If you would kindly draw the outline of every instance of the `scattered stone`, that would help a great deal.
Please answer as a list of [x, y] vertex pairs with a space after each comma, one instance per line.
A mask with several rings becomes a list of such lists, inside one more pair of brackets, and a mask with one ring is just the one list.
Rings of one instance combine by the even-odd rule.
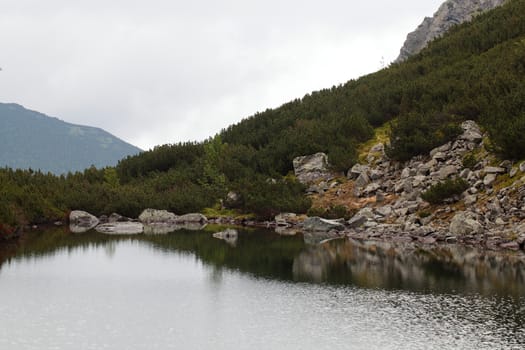
[[464, 140], [471, 142], [480, 142], [483, 138], [481, 131], [478, 125], [473, 121], [466, 121], [462, 123], [461, 127], [464, 131], [462, 135], [459, 136], [459, 139]]
[[139, 216], [139, 221], [146, 224], [151, 223], [174, 222], [177, 217], [176, 215], [172, 213], [165, 210], [160, 210], [148, 208], [143, 211]]
[[452, 175], [457, 174], [458, 170], [456, 166], [452, 165], [447, 165], [439, 170], [439, 178], [442, 180], [446, 179]]
[[448, 244], [456, 244], [457, 242], [458, 241], [456, 236], [448, 236], [445, 238], [445, 242]]
[[464, 204], [467, 206], [471, 206], [477, 202], [477, 195], [466, 195], [464, 199]]
[[522, 173], [525, 172], [525, 162], [523, 162], [519, 165], [519, 169]]
[[498, 217], [495, 221], [495, 224], [501, 226], [505, 225], [506, 224], [504, 220], [502, 218]]
[[477, 219], [475, 214], [471, 212], [463, 211], [465, 212], [458, 212], [453, 218], [449, 226], [449, 230], [452, 234], [457, 235], [463, 236], [473, 234], [480, 234], [484, 232], [484, 229], [482, 225]]
[[69, 217], [70, 227], [70, 231], [74, 233], [83, 233], [88, 231], [94, 228], [99, 224], [99, 220], [93, 215], [87, 212], [78, 210], [75, 210], [70, 213]]
[[393, 211], [391, 206], [387, 205], [386, 206], [382, 206], [375, 209], [375, 212], [379, 215], [383, 217], [389, 217], [392, 213]]
[[447, 154], [443, 152], [437, 152], [432, 158], [438, 161], [445, 161], [447, 158]]
[[182, 215], [177, 217], [174, 221], [176, 223], [207, 223], [208, 219], [203, 214], [197, 213], [190, 213], [188, 214]]
[[293, 222], [294, 223], [295, 223], [297, 219], [297, 215], [294, 213], [282, 213], [277, 215], [274, 219], [277, 225], [280, 226], [291, 226]]
[[370, 183], [370, 179], [367, 174], [366, 172], [362, 172], [355, 181], [355, 185], [358, 187], [362, 187], [361, 188], [366, 186]]
[[316, 232], [327, 232], [333, 230], [340, 231], [344, 229], [344, 225], [340, 221], [336, 220], [329, 220], [318, 217], [308, 217], [302, 224], [302, 226], [305, 231]]
[[116, 213], [112, 213], [107, 219], [108, 224], [109, 223], [122, 222], [132, 221], [133, 220], [129, 218]]
[[483, 169], [483, 171], [484, 173], [489, 174], [503, 174], [507, 172], [507, 171], [505, 168], [499, 167], [488, 166]]
[[517, 241], [513, 241], [509, 242], [500, 244], [500, 247], [503, 249], [516, 250], [514, 251], [520, 250], [520, 246]]
[[369, 169], [369, 167], [365, 165], [357, 164], [355, 164], [349, 171], [347, 177], [350, 179], [356, 179], [363, 173], [368, 173]]
[[483, 180], [483, 184], [486, 186], [492, 186], [492, 184], [496, 181], [497, 175], [493, 173], [490, 173], [486, 175]]
[[370, 149], [369, 153], [373, 153], [382, 152], [384, 151], [384, 145], [383, 143], [379, 143], [375, 145]]

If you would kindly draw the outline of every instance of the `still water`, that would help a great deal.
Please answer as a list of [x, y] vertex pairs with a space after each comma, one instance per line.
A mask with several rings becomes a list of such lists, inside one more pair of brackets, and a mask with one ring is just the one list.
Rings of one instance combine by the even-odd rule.
[[176, 232], [165, 235], [124, 237], [105, 236], [95, 233], [74, 235], [59, 229], [27, 236], [17, 247], [4, 248], [0, 253], [0, 349], [428, 349], [525, 349], [525, 289], [523, 256], [486, 253], [454, 246], [429, 249], [423, 247], [342, 240], [313, 245], [305, 243], [302, 236], [284, 237], [267, 232], [243, 231], [235, 245], [213, 238], [211, 232]]

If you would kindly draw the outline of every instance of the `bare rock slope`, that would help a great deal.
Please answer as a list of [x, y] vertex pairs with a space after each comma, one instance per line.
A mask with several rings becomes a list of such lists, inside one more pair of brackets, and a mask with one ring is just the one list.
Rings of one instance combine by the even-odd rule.
[[481, 13], [492, 9], [503, 4], [507, 0], [446, 0], [439, 8], [433, 17], [426, 17], [416, 30], [408, 34], [406, 41], [400, 51], [400, 55], [396, 60], [397, 63], [405, 60], [409, 57], [420, 52], [429, 42], [442, 35], [453, 26], [470, 20], [475, 16]]

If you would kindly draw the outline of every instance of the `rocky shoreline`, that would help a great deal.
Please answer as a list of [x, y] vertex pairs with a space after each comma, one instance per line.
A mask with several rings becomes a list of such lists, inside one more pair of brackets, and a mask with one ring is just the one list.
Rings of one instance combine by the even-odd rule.
[[[515, 164], [508, 160], [499, 161], [485, 147], [486, 137], [474, 121], [466, 121], [461, 126], [463, 132], [456, 139], [434, 149], [426, 156], [416, 157], [406, 162], [399, 162], [387, 159], [384, 144], [377, 144], [370, 148], [365, 163], [354, 165], [347, 175], [347, 181], [337, 180], [336, 175], [330, 173], [329, 168], [316, 166], [312, 176], [305, 175], [313, 166], [295, 167], [297, 178], [307, 178], [308, 192], [319, 198], [331, 194], [335, 202], [339, 196], [346, 198], [346, 202], [339, 202], [347, 206], [350, 201], [357, 212], [350, 220], [324, 220], [320, 218], [307, 218], [302, 228], [308, 231], [331, 231], [335, 234], [363, 240], [380, 240], [402, 242], [418, 242], [424, 244], [457, 243], [481, 247], [492, 250], [508, 249], [513, 250], [523, 250], [525, 242], [525, 163]], [[421, 198], [426, 192], [447, 180], [461, 181], [465, 184], [466, 190], [443, 200], [442, 204], [432, 205]]]
[[[146, 209], [135, 219], [115, 214], [98, 218], [84, 211], [72, 211], [69, 217], [69, 228], [72, 233], [82, 233], [93, 229], [104, 234], [164, 234], [182, 229], [200, 230], [209, 224], [254, 227], [271, 229], [282, 235], [291, 235], [302, 233], [308, 243], [317, 243], [328, 239], [344, 237], [362, 241], [381, 241], [399, 243], [416, 243], [425, 245], [452, 244], [467, 245], [489, 250], [525, 250], [525, 163], [515, 164], [508, 160], [498, 161], [485, 147], [486, 137], [475, 122], [467, 121], [462, 124], [463, 133], [453, 140], [432, 150], [428, 155], [416, 157], [406, 162], [399, 162], [388, 159], [385, 153], [385, 146], [379, 142], [367, 151], [365, 162], [353, 166], [344, 179], [330, 171], [327, 155], [321, 153], [295, 158], [294, 163], [295, 176], [308, 187], [307, 195], [342, 205], [354, 213], [350, 218], [332, 220], [288, 213], [278, 214], [273, 221], [261, 221], [223, 217], [209, 218], [199, 213], [192, 213], [179, 216], [165, 210]], [[425, 193], [440, 183], [452, 179], [461, 179], [466, 185], [466, 190], [443, 200], [442, 204], [432, 205], [423, 199]], [[225, 231], [214, 236], [223, 239], [236, 240], [236, 233]]]

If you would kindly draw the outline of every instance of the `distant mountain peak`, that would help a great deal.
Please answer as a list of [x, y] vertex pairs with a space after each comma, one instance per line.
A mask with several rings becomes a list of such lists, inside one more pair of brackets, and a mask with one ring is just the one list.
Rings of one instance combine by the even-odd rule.
[[140, 149], [99, 128], [73, 124], [65, 122], [57, 118], [27, 109], [17, 103], [0, 103], [0, 167], [4, 167], [39, 170], [59, 174], [70, 172], [81, 171], [93, 165], [97, 167], [114, 166], [122, 158], [139, 153]]
[[446, 0], [439, 8], [433, 17], [426, 17], [416, 30], [408, 34], [405, 42], [398, 57], [395, 62], [400, 62], [405, 60], [409, 57], [418, 53], [427, 46], [429, 42], [441, 36], [453, 26], [470, 20], [475, 16], [481, 13], [492, 9], [501, 5], [508, 0]]

